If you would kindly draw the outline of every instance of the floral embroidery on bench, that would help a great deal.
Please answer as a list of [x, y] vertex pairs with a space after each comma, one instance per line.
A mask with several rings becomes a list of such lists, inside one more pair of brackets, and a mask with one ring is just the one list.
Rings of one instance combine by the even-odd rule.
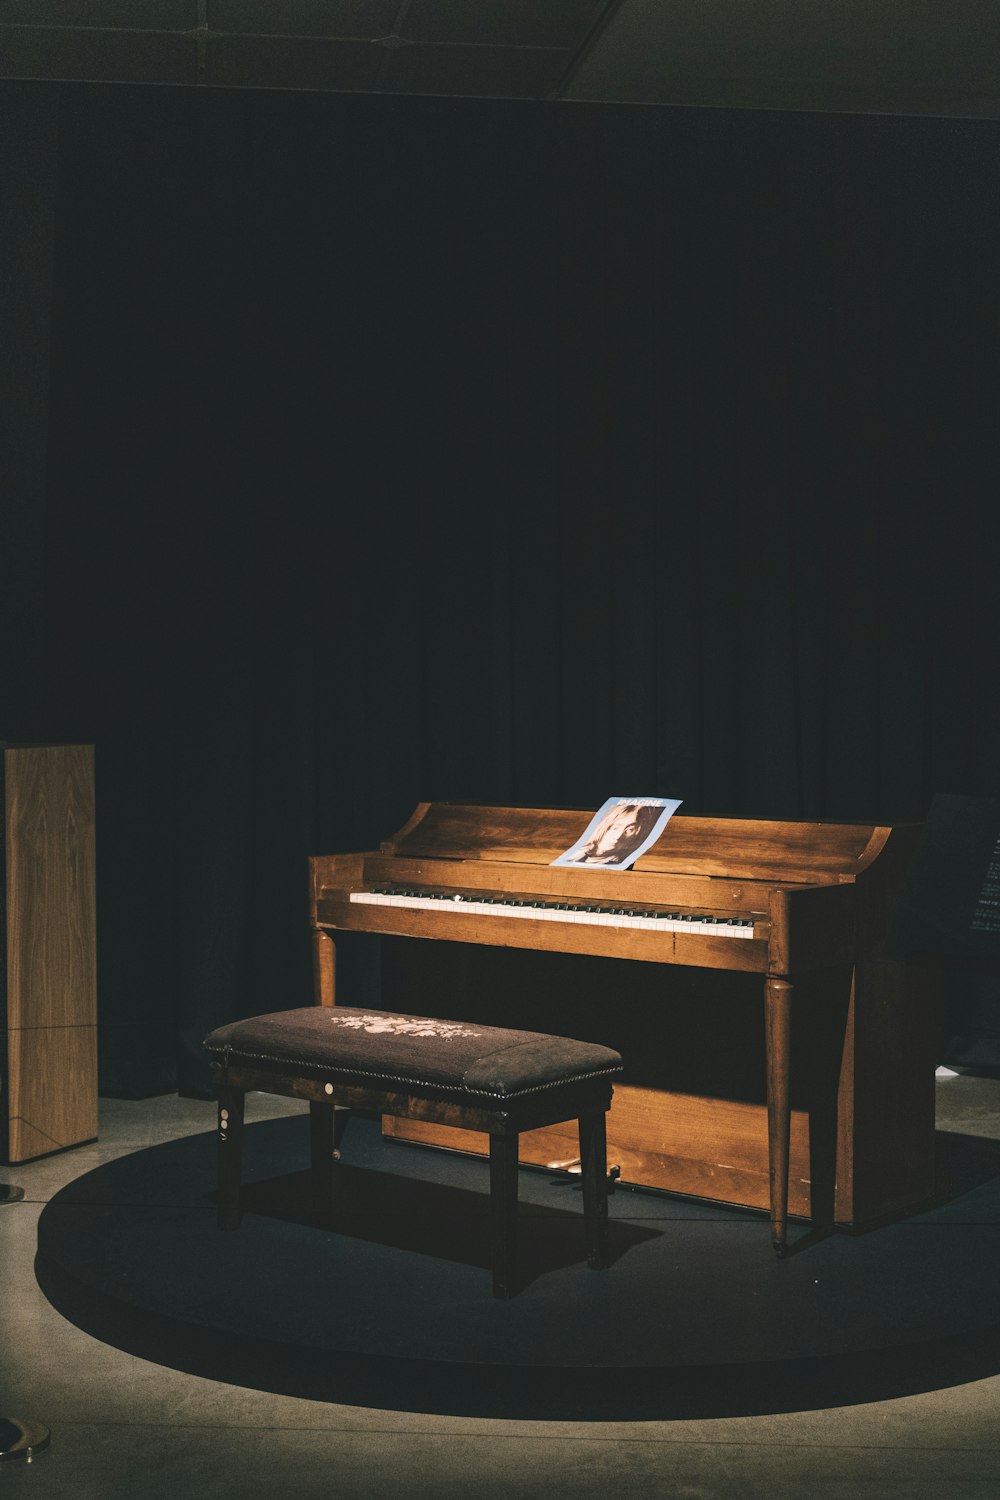
[[384, 1014], [371, 1014], [347, 1016], [337, 1014], [334, 1007], [328, 1017], [331, 1024], [350, 1029], [364, 1029], [367, 1033], [379, 1034], [389, 1033], [425, 1037], [437, 1037], [448, 1041], [456, 1037], [473, 1037], [482, 1034], [477, 1030], [454, 1023], [424, 1018], [414, 1018]]

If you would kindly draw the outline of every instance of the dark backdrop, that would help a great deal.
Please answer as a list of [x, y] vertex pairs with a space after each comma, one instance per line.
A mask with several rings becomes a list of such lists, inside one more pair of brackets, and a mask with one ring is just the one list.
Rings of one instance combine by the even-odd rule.
[[[398, 826], [423, 797], [595, 807], [613, 792], [679, 795], [687, 813], [892, 821], [923, 817], [933, 791], [996, 794], [1000, 720], [997, 692], [998, 128], [990, 123], [750, 112], [49, 85], [28, 93], [57, 111], [43, 658], [33, 694], [16, 706], [33, 733], [95, 741], [98, 755], [102, 1091], [205, 1090], [199, 1039], [222, 1019], [309, 1001], [304, 864], [309, 853], [366, 847]], [[957, 1031], [996, 1035], [992, 993], [964, 989]], [[375, 980], [364, 944], [344, 955], [359, 994]]]

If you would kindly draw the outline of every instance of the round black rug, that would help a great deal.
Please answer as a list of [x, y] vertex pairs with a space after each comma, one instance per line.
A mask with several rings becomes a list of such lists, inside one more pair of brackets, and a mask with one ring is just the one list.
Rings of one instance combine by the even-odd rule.
[[775, 1259], [764, 1216], [621, 1189], [611, 1195], [611, 1268], [596, 1273], [585, 1266], [579, 1185], [566, 1175], [521, 1171], [520, 1249], [523, 1289], [508, 1302], [491, 1297], [487, 1168], [482, 1160], [383, 1140], [376, 1122], [352, 1119], [337, 1172], [337, 1231], [309, 1222], [306, 1120], [288, 1116], [247, 1127], [245, 1209], [241, 1230], [222, 1234], [214, 1224], [215, 1131], [138, 1152], [98, 1167], [59, 1192], [41, 1213], [36, 1268], [39, 1285], [59, 1312], [94, 1336], [149, 1360], [231, 1383], [348, 1404], [468, 1415], [603, 1420], [750, 1414], [857, 1403], [954, 1384], [1000, 1371], [1000, 1159], [995, 1144], [950, 1136], [944, 1188], [936, 1204], [906, 1221], [859, 1235], [814, 1236], [800, 1226], [788, 1259]]

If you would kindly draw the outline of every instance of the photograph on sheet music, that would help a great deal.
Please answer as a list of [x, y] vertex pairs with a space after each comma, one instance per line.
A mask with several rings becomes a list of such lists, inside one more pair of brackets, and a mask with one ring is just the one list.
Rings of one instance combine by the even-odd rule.
[[648, 797], [610, 797], [595, 814], [581, 836], [570, 848], [551, 863], [558, 866], [597, 866], [607, 869], [627, 870], [659, 837], [669, 819], [680, 804], [680, 799]]

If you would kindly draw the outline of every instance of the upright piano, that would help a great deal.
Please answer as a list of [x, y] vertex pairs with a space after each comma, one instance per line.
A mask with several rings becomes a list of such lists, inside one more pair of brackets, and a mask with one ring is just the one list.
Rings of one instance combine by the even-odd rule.
[[[592, 814], [575, 810], [421, 803], [404, 826], [374, 850], [310, 859], [310, 893], [317, 1002], [335, 1004], [335, 933], [382, 934], [382, 1007], [567, 1034], [617, 1047], [626, 1065], [608, 1119], [609, 1158], [624, 1182], [770, 1212], [774, 1249], [784, 1252], [788, 1215], [856, 1229], [907, 1212], [929, 1196], [933, 1187], [934, 1077], [941, 1026], [934, 975], [917, 964], [892, 961], [883, 942], [920, 827], [676, 816], [630, 870], [551, 864], [580, 837]], [[522, 1137], [522, 1160], [550, 1166], [572, 1161], [572, 1138], [556, 1127]], [[453, 1148], [457, 1132], [386, 1120], [386, 1132]], [[470, 1132], [461, 1148], [484, 1151], [486, 1143]]]

